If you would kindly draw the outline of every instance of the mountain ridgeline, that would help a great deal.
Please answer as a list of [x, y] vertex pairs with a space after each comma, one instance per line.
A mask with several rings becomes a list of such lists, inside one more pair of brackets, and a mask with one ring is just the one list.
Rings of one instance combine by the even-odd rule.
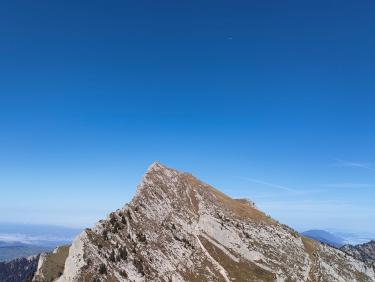
[[340, 248], [341, 250], [350, 255], [360, 260], [372, 265], [375, 267], [375, 241], [373, 240], [371, 241], [366, 243], [353, 246], [354, 245], [345, 245]]
[[51, 254], [41, 256], [33, 282], [48, 281], [71, 282], [94, 281], [200, 281], [330, 281], [375, 281], [375, 271], [373, 265], [363, 262], [360, 258], [303, 236], [287, 226], [277, 222], [256, 208], [251, 201], [243, 199], [233, 199], [197, 179], [190, 174], [176, 171], [155, 162], [148, 170], [142, 180], [132, 201], [120, 209], [113, 212], [104, 220], [99, 221], [94, 228], [84, 230], [73, 242], [72, 246], [57, 249]]

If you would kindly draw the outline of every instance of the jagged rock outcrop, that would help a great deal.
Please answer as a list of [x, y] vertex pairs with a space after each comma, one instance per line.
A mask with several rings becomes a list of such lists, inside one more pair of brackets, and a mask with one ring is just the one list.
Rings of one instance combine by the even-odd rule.
[[63, 273], [57, 281], [61, 282], [84, 281], [330, 281], [375, 281], [375, 274], [373, 268], [341, 251], [304, 237], [285, 225], [280, 224], [257, 209], [251, 202], [232, 199], [189, 174], [179, 172], [155, 162], [149, 169], [140, 184], [133, 200], [122, 208], [110, 214], [106, 220], [101, 220], [93, 229], [87, 229], [76, 238], [70, 248]]
[[375, 267], [375, 241], [371, 241], [366, 243], [353, 246], [354, 245], [345, 245], [340, 248], [343, 251], [359, 260], [361, 260]]
[[33, 277], [35, 271], [37, 267], [38, 261], [39, 256], [32, 256], [27, 258], [21, 258], [15, 259], [9, 262], [0, 262], [0, 282], [30, 282]]
[[32, 281], [35, 282], [51, 282], [55, 280], [61, 276], [64, 270], [65, 262], [67, 257], [69, 253], [69, 246], [63, 246], [56, 248], [53, 252], [49, 253], [42, 253], [40, 256], [37, 269]]

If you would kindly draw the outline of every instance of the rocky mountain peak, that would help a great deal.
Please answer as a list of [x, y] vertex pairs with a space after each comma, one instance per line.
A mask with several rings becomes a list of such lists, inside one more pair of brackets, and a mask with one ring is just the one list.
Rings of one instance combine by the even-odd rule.
[[157, 171], [170, 170], [174, 170], [170, 168], [169, 168], [166, 166], [162, 164], [158, 161], [156, 161], [152, 163], [148, 168], [146, 173], [154, 171], [157, 172]]
[[292, 229], [279, 223], [255, 208], [251, 201], [241, 199], [237, 200], [231, 198], [187, 173], [182, 173], [156, 162], [150, 166], [137, 189], [137, 193], [130, 203], [112, 213], [104, 220], [99, 221], [93, 229], [87, 229], [74, 240], [66, 259], [63, 274], [55, 279], [60, 282], [85, 281], [312, 281], [375, 281], [374, 269], [340, 251], [301, 236]]
[[156, 188], [152, 184], [159, 179], [159, 183], [163, 181], [164, 181], [166, 185], [167, 183], [171, 182], [176, 178], [178, 174], [181, 174], [179, 172], [173, 169], [167, 167], [158, 162], [155, 162], [150, 165], [142, 179], [140, 185], [138, 186], [138, 190], [142, 190], [143, 186], [144, 187]]

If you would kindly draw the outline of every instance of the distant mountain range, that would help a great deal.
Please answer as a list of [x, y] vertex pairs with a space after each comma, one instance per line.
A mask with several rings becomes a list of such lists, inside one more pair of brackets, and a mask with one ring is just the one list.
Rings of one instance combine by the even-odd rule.
[[356, 245], [363, 244], [373, 240], [375, 240], [375, 234], [373, 231], [372, 233], [368, 232], [366, 233], [358, 231], [356, 232], [346, 232], [334, 230], [326, 230], [329, 232], [339, 237], [344, 239], [345, 244]]
[[[302, 233], [303, 235], [310, 238], [321, 242], [335, 247], [339, 249], [349, 255], [359, 260], [366, 262], [367, 264], [375, 266], [375, 240], [372, 240], [365, 243], [352, 245], [353, 244], [346, 244], [347, 239], [344, 238], [337, 235], [324, 230], [309, 230]], [[349, 234], [350, 237], [354, 234]], [[347, 234], [346, 232], [341, 234]]]
[[301, 233], [301, 234], [312, 239], [316, 240], [321, 242], [338, 248], [344, 245], [345, 243], [344, 239], [331, 233], [324, 230], [310, 230], [306, 231]]
[[358, 245], [363, 244], [375, 239], [375, 234], [371, 233], [354, 233], [334, 231], [332, 232], [325, 230], [320, 230], [309, 230], [300, 233], [303, 235], [310, 238], [332, 246], [339, 248], [345, 245]]

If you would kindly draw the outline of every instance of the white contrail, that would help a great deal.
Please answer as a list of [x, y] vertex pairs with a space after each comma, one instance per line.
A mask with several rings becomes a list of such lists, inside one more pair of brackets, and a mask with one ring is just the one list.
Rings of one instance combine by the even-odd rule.
[[355, 162], [344, 160], [338, 159], [337, 161], [341, 162], [337, 165], [339, 166], [348, 167], [355, 167], [364, 169], [368, 170], [373, 171], [375, 172], [375, 168], [372, 167], [362, 163]]
[[333, 183], [329, 184], [325, 184], [322, 186], [329, 188], [364, 188], [374, 188], [375, 186], [375, 185], [371, 184], [361, 183]]
[[243, 178], [246, 180], [255, 183], [268, 186], [271, 187], [276, 188], [280, 190], [291, 192], [299, 192], [299, 191], [285, 186], [271, 183], [262, 180], [251, 178]]

